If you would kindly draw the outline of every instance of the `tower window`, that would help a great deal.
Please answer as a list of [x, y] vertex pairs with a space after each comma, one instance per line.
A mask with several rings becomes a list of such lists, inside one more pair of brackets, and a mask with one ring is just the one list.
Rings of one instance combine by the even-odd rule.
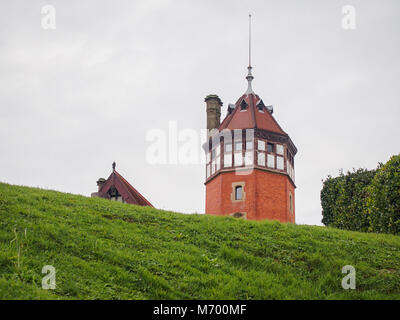
[[215, 148], [216, 156], [218, 156], [220, 155], [220, 145], [219, 145]]
[[277, 151], [276, 149], [277, 154], [284, 155], [284, 150], [283, 145], [277, 144]]
[[289, 212], [292, 213], [293, 213], [293, 198], [291, 192], [289, 195]]
[[220, 160], [220, 156], [218, 156], [216, 160], [216, 171], [220, 170], [221, 165]]
[[269, 168], [275, 168], [275, 156], [270, 154], [268, 154], [267, 159], [267, 164]]
[[246, 150], [252, 150], [253, 148], [253, 141], [246, 141]]
[[265, 106], [262, 100], [260, 100], [257, 104], [258, 111], [263, 113], [264, 112], [263, 109]]
[[241, 186], [236, 186], [235, 189], [235, 200], [243, 200], [243, 187]]
[[265, 161], [266, 161], [265, 157], [265, 153], [259, 152], [257, 156], [257, 161], [258, 165], [263, 166], [265, 166]]
[[243, 99], [240, 105], [241, 107], [242, 112], [244, 110], [246, 110], [247, 106], [247, 104], [245, 100]]
[[211, 153], [209, 152], [208, 151], [206, 156], [207, 158], [206, 159], [207, 163], [210, 162], [211, 158]]
[[274, 145], [275, 144], [269, 143], [267, 145], [267, 151], [270, 152], [274, 152]]
[[284, 170], [284, 158], [280, 156], [277, 156], [277, 169], [282, 170]]
[[242, 152], [236, 152], [234, 155], [235, 166], [242, 166], [243, 164], [243, 156]]
[[211, 158], [212, 160], [215, 159], [216, 154], [216, 150], [215, 149], [211, 151]]
[[230, 195], [231, 201], [234, 202], [241, 202], [245, 201], [246, 195], [246, 193], [244, 189], [245, 185], [245, 182], [243, 181], [239, 182], [233, 182], [232, 185], [232, 191]]
[[239, 142], [235, 142], [235, 150], [237, 151], [241, 151], [242, 149], [242, 142], [241, 141]]
[[249, 166], [253, 165], [254, 159], [253, 161], [254, 157], [254, 154], [251, 150], [250, 152], [246, 152], [245, 155], [244, 159], [245, 163], [245, 166]]
[[258, 141], [258, 146], [257, 144], [258, 150], [266, 151], [265, 150], [265, 141], [259, 140]]
[[224, 157], [224, 167], [231, 167], [232, 165], [232, 154], [225, 154]]
[[232, 143], [225, 143], [225, 152], [232, 152]]

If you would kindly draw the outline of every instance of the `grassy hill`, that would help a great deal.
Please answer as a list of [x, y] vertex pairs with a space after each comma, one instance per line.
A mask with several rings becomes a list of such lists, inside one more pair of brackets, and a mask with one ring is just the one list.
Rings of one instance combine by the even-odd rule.
[[[283, 299], [351, 299], [400, 298], [400, 237], [349, 232], [323, 227], [282, 224], [275, 222], [257, 222], [201, 215], [186, 215], [62, 193], [31, 188], [0, 184], [0, 299]], [[346, 291], [341, 286], [341, 268], [346, 265], [353, 265], [357, 272], [357, 289]], [[41, 288], [42, 276], [41, 270], [44, 265], [53, 265], [56, 269], [56, 290], [45, 290]]]

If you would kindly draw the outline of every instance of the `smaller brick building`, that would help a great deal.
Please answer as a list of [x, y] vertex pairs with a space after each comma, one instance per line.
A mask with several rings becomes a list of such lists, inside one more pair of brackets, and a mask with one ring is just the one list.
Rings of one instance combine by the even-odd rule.
[[295, 190], [294, 159], [297, 149], [288, 135], [280, 126], [272, 115], [273, 111], [272, 106], [265, 106], [263, 101], [252, 89], [252, 82], [253, 78], [250, 65], [247, 74], [248, 86], [246, 93], [241, 96], [234, 105], [230, 104], [227, 109], [227, 114], [221, 124], [220, 119], [222, 102], [217, 95], [210, 95], [205, 98], [207, 114], [208, 141], [204, 146], [206, 153], [206, 214], [229, 215], [255, 220], [273, 219], [283, 222], [295, 222]]
[[119, 202], [132, 204], [144, 206], [148, 206], [153, 207], [153, 205], [143, 196], [126, 180], [115, 170], [116, 165], [114, 161], [112, 166], [113, 170], [111, 174], [108, 179], [100, 178], [97, 182], [98, 188], [98, 192], [92, 193], [90, 197], [99, 197]]

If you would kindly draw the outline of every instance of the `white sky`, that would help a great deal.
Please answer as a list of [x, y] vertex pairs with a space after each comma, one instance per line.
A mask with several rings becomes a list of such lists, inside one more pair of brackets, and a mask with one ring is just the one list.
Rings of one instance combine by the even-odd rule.
[[[320, 224], [321, 214], [319, 195], [323, 180], [328, 174], [337, 175], [340, 169], [349, 170], [360, 167], [373, 168], [380, 162], [386, 162], [391, 155], [399, 153], [400, 119], [399, 57], [400, 1], [390, 1], [297, 1], [183, 1], [127, 1], [62, 1], [2, 0], [0, 8], [0, 181], [22, 185], [35, 186], [86, 195], [96, 190], [96, 179], [110, 175], [112, 162], [117, 161], [117, 170], [156, 207], [181, 212], [205, 212], [204, 165], [149, 165], [144, 154], [149, 144], [145, 139], [147, 131], [156, 128], [167, 130], [169, 121], [177, 121], [180, 129], [189, 128], [199, 130], [206, 125], [204, 97], [212, 92], [218, 94], [224, 102], [224, 117], [228, 103], [233, 103], [246, 91], [248, 12], [253, 14], [253, 88], [266, 104], [273, 104], [275, 117], [299, 149], [296, 159], [296, 223]], [[348, 3], [356, 7], [356, 30], [345, 30], [341, 27], [342, 7]], [[56, 8], [56, 30], [44, 30], [41, 25], [41, 7], [48, 4]]]

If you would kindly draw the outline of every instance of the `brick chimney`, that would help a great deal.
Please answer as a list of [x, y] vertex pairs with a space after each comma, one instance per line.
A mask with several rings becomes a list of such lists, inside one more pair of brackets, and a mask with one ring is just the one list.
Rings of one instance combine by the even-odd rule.
[[211, 94], [205, 98], [206, 105], [207, 121], [207, 128], [210, 132], [210, 130], [218, 128], [220, 124], [221, 111], [221, 107], [223, 104], [221, 100], [218, 96], [219, 95]]

